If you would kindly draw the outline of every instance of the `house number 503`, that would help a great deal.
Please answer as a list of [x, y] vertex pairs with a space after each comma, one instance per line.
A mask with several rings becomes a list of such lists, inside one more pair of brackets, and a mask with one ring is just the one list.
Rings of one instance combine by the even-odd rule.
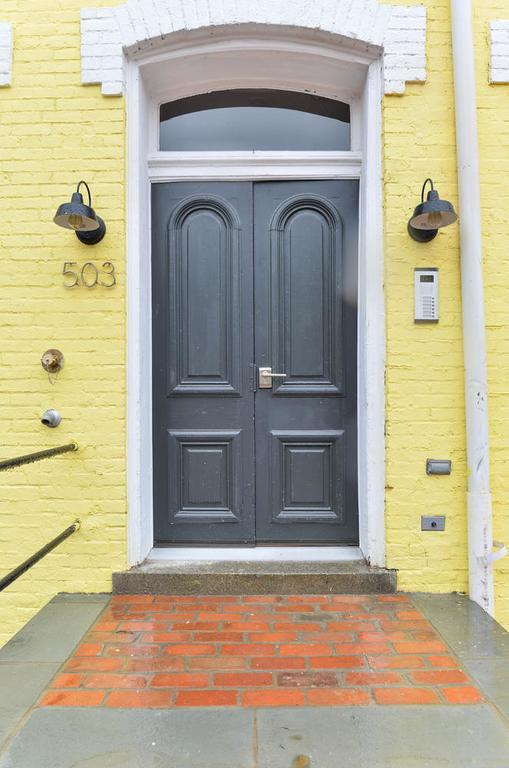
[[99, 267], [92, 262], [86, 262], [81, 266], [76, 262], [65, 262], [63, 268], [62, 274], [64, 278], [64, 287], [71, 288], [78, 286], [83, 286], [87, 288], [92, 288], [97, 285], [109, 288], [113, 287], [116, 283], [115, 269], [112, 262], [103, 262]]

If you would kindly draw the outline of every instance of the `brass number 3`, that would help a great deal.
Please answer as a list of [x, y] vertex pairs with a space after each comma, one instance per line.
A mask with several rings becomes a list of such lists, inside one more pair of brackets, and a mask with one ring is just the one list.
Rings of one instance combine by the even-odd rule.
[[113, 263], [109, 262], [105, 262], [102, 264], [102, 268], [108, 277], [111, 279], [110, 282], [106, 282], [100, 281], [101, 285], [108, 288], [113, 287], [116, 283], [116, 278]]
[[[62, 274], [65, 279], [63, 285], [67, 288], [72, 288], [76, 286], [83, 286], [87, 288], [92, 288], [98, 284], [109, 289], [116, 284], [115, 268], [113, 262], [103, 262], [101, 268], [101, 273], [93, 262], [86, 262], [80, 269], [75, 270], [71, 268], [78, 266], [77, 262], [65, 262], [63, 268]], [[100, 275], [107, 280], [99, 279]]]

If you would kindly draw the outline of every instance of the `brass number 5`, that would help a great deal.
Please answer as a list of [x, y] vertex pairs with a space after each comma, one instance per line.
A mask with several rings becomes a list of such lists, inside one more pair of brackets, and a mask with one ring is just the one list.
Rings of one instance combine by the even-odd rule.
[[73, 287], [77, 285], [79, 281], [78, 274], [69, 268], [75, 266], [76, 266], [77, 262], [65, 262], [63, 268], [62, 276], [74, 278], [73, 282], [67, 282], [64, 280], [63, 287], [69, 288]]

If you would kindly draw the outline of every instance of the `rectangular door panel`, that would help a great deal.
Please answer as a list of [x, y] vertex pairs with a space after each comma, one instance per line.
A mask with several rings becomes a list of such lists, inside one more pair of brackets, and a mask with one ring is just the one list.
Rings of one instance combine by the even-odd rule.
[[272, 459], [270, 464], [272, 495], [272, 522], [288, 524], [337, 522], [342, 525], [344, 517], [343, 500], [344, 476], [343, 431], [324, 430], [322, 431], [297, 431], [271, 432], [272, 442]]
[[[168, 469], [170, 509], [174, 512], [174, 522], [180, 524], [184, 523], [227, 522], [239, 523], [241, 517], [240, 498], [239, 490], [242, 486], [242, 474], [240, 430], [223, 432], [211, 430], [201, 432], [169, 431], [169, 465]], [[174, 473], [180, 480], [179, 484], [172, 481]]]
[[284, 375], [273, 379], [272, 389], [258, 389], [255, 401], [256, 446], [256, 537], [259, 542], [285, 542], [289, 544], [354, 544], [358, 542], [357, 479], [357, 291], [358, 181], [257, 182], [254, 193], [255, 301], [255, 352], [257, 365], [271, 367], [274, 373]]
[[152, 198], [153, 232], [153, 418], [155, 539], [158, 544], [254, 544], [254, 479], [253, 310], [252, 183], [205, 183], [154, 184]]

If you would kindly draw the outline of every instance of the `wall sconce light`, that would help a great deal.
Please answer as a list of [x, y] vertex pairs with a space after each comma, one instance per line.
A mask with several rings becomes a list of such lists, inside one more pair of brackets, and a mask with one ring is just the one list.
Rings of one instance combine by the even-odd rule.
[[[103, 239], [106, 231], [106, 227], [104, 222], [95, 212], [91, 206], [91, 195], [89, 187], [85, 181], [78, 182], [77, 190], [72, 195], [71, 202], [60, 205], [53, 220], [59, 226], [69, 229], [74, 230], [77, 237], [83, 244], [92, 245], [98, 243]], [[79, 188], [84, 185], [88, 193], [88, 205], [84, 204], [82, 195]]]
[[[415, 208], [414, 213], [408, 223], [408, 231], [410, 235], [415, 241], [423, 243], [429, 242], [435, 238], [438, 232], [438, 229], [452, 224], [457, 221], [458, 217], [452, 204], [445, 200], [441, 200], [437, 191], [434, 187], [432, 179], [428, 178], [424, 183], [421, 194], [421, 203]], [[424, 195], [425, 189], [428, 183], [432, 186], [428, 193], [426, 203], [424, 200]]]

